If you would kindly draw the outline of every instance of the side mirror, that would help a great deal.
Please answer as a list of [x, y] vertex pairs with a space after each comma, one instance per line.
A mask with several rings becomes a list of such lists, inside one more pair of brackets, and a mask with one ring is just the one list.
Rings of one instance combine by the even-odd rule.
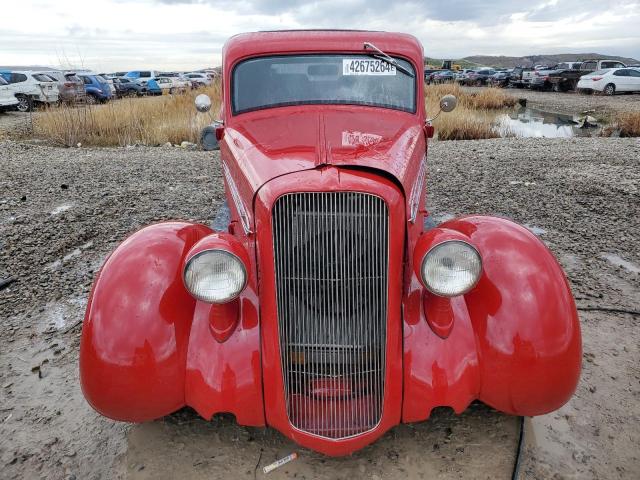
[[204, 150], [207, 151], [220, 150], [219, 140], [219, 136], [222, 136], [221, 132], [222, 124], [213, 122], [214, 123], [203, 128], [201, 132], [200, 138], [200, 142]]
[[199, 112], [204, 113], [208, 112], [211, 108], [212, 104], [211, 100], [209, 96], [205, 94], [199, 94], [195, 99], [195, 104], [196, 108]]
[[452, 111], [456, 108], [457, 104], [457, 99], [454, 95], [450, 94], [443, 96], [440, 101], [440, 110], [447, 113]]
[[432, 118], [426, 119], [426, 125], [430, 126], [433, 121], [443, 112], [447, 113], [452, 111], [456, 108], [457, 104], [457, 99], [453, 94], [448, 94], [443, 96], [440, 100], [439, 105], [440, 109], [436, 115]]

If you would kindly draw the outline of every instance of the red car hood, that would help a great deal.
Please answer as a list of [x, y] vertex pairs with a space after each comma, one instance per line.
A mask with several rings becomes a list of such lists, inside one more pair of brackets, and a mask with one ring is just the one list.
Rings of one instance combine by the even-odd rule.
[[[391, 173], [408, 190], [415, 180], [415, 175], [426, 152], [423, 128], [416, 115], [388, 109], [346, 106], [316, 107], [305, 106], [304, 108], [288, 107], [281, 109], [270, 109], [243, 115], [226, 128], [221, 148], [228, 149], [230, 154], [238, 160], [239, 171], [232, 172], [246, 194], [254, 193], [271, 179], [293, 172], [320, 167], [324, 165], [367, 167]], [[235, 170], [233, 165], [227, 165], [231, 171]]]

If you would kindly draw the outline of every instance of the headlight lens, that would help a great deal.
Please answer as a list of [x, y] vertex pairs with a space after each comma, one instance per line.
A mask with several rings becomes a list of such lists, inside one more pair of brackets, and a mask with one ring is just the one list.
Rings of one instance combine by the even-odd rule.
[[424, 284], [428, 290], [437, 295], [449, 297], [457, 296], [466, 293], [474, 287], [480, 277], [482, 266], [481, 258], [476, 249], [466, 242], [455, 240], [443, 242], [430, 249], [426, 254], [423, 260], [421, 269], [422, 279]]
[[185, 284], [190, 293], [199, 300], [210, 303], [225, 303], [237, 297], [245, 287], [247, 276], [245, 266], [237, 256], [225, 250], [206, 250], [197, 254], [189, 260], [185, 268], [184, 277]]

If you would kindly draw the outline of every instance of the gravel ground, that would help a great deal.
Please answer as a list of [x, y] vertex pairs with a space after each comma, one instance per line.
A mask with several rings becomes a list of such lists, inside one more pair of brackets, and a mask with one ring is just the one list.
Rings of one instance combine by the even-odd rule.
[[[547, 92], [525, 89], [513, 89], [509, 88], [504, 91], [519, 98], [527, 99], [527, 106], [551, 112], [569, 114], [579, 114], [586, 111], [592, 111], [598, 114], [609, 114], [619, 112], [631, 112], [640, 111], [640, 94], [621, 94], [613, 96], [605, 96], [600, 94], [586, 95], [570, 92], [563, 93]], [[462, 87], [467, 91], [479, 91], [484, 87]]]
[[33, 127], [32, 121], [34, 115], [37, 115], [37, 112], [29, 113], [24, 113], [13, 111], [9, 112], [0, 112], [0, 140], [18, 137], [25, 135], [32, 131]]
[[[222, 197], [219, 163], [210, 154], [173, 148], [65, 149], [6, 142], [0, 144], [0, 279], [12, 276], [18, 280], [0, 293], [0, 443], [0, 478], [227, 478], [253, 478], [257, 462], [261, 467], [297, 448], [274, 430], [239, 427], [225, 415], [206, 423], [189, 410], [143, 425], [116, 423], [99, 416], [85, 403], [78, 385], [77, 356], [82, 315], [92, 278], [107, 254], [129, 233], [153, 221], [177, 218], [208, 222]], [[527, 420], [522, 478], [638, 478], [640, 471], [640, 335], [638, 315], [589, 310], [593, 307], [640, 311], [640, 142], [635, 139], [501, 139], [481, 141], [434, 143], [430, 149], [429, 205], [432, 213], [441, 219], [463, 213], [485, 213], [505, 216], [527, 225], [547, 243], [565, 267], [581, 310], [584, 347], [583, 375], [576, 394], [566, 406], [552, 414]], [[270, 474], [269, 478], [510, 478], [518, 431], [517, 420], [477, 404], [458, 417], [445, 409], [435, 411], [430, 421], [395, 428], [375, 444], [345, 459], [329, 459], [302, 449], [300, 459]]]

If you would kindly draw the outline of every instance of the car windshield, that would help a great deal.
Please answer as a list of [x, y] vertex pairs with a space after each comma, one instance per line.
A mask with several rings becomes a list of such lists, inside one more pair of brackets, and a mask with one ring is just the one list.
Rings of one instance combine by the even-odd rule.
[[416, 81], [414, 68], [409, 62], [400, 58], [394, 58], [403, 69], [414, 73], [413, 78], [389, 63], [368, 55], [316, 54], [318, 55], [292, 55], [255, 58], [243, 61], [234, 68], [232, 83], [232, 105], [234, 114], [274, 107], [309, 104], [332, 104], [363, 105], [394, 109], [414, 113], [416, 109]]

